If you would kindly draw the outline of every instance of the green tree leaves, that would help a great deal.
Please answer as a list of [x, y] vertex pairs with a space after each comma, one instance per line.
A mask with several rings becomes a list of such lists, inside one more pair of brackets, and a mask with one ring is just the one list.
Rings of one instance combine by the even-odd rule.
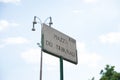
[[102, 69], [100, 72], [101, 76], [102, 75], [100, 79], [101, 80], [120, 80], [120, 73], [119, 73], [114, 70], [115, 66], [106, 65], [106, 66], [103, 71]]

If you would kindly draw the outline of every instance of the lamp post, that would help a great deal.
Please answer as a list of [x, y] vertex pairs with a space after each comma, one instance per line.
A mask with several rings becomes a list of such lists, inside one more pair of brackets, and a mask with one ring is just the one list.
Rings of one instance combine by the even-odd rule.
[[[41, 30], [41, 44], [39, 43], [36, 44], [41, 48], [41, 52], [40, 63], [40, 80], [42, 80], [42, 56], [43, 58], [42, 50], [43, 46], [42, 48], [42, 28]], [[43, 27], [43, 24], [40, 18], [36, 16], [34, 16], [33, 26], [32, 31], [35, 31], [35, 24], [40, 23], [41, 25], [41, 27]], [[44, 23], [49, 19], [50, 19], [49, 26], [52, 27], [50, 26], [54, 23], [52, 23], [52, 19], [53, 18], [49, 17], [44, 21]], [[37, 18], [39, 21], [38, 23], [36, 20]]]

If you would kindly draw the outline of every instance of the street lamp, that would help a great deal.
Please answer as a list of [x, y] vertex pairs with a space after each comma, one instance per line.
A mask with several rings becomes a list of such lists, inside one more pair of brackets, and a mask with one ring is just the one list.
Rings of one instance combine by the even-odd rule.
[[[41, 48], [41, 58], [40, 58], [40, 80], [42, 80], [42, 57], [43, 57], [43, 54], [42, 54], [42, 37], [41, 37], [41, 44], [40, 43], [37, 43], [38, 46]], [[42, 26], [43, 23], [42, 22], [41, 19], [38, 17], [37, 16], [34, 16], [34, 21], [33, 21], [33, 28], [32, 28], [32, 31], [35, 31], [35, 24], [40, 23], [41, 24], [41, 27], [44, 27]], [[49, 26], [51, 27], [52, 24], [54, 24], [52, 23], [52, 18], [51, 17], [49, 17], [44, 21], [44, 24], [47, 20], [50, 19]], [[37, 18], [39, 20], [39, 22], [36, 21]], [[41, 35], [42, 35], [42, 31], [41, 31]], [[42, 30], [42, 29], [41, 30]]]
[[[34, 16], [33, 26], [32, 31], [35, 31], [35, 27], [34, 26], [35, 24], [40, 23], [42, 28], [42, 22], [40, 18], [36, 16]], [[53, 25], [52, 19], [53, 18], [49, 17], [43, 22], [45, 23], [49, 18], [50, 20], [49, 25], [51, 28], [52, 23]], [[41, 22], [36, 22], [36, 20], [37, 19]]]

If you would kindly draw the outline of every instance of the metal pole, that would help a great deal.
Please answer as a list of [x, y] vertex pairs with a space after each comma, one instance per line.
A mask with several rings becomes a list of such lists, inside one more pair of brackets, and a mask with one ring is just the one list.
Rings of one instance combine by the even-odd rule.
[[[41, 60], [40, 65], [40, 80], [42, 80], [42, 68], [43, 56], [42, 50], [43, 48], [43, 37], [42, 32], [42, 28], [41, 29], [41, 58], [40, 62]], [[43, 24], [41, 24], [41, 28], [42, 26], [43, 28]]]
[[63, 59], [64, 58], [60, 57], [60, 80], [64, 80], [63, 67]]
[[43, 57], [42, 52], [42, 47], [41, 50], [41, 55], [40, 66], [40, 80], [42, 80], [42, 55]]
[[[43, 60], [41, 59], [43, 59], [42, 46], [42, 41], [41, 42], [41, 46], [40, 43], [37, 43], [37, 45], [41, 48], [41, 52], [40, 63], [40, 80], [42, 80], [42, 64]], [[42, 40], [42, 36], [41, 39]]]
[[[38, 42], [37, 45], [38, 43], [39, 47], [41, 47], [41, 54], [40, 61], [40, 80], [42, 80], [42, 68], [43, 56], [42, 50], [43, 48], [43, 40], [42, 29], [41, 27], [41, 45], [41, 46], [40, 45]], [[35, 29], [34, 25], [37, 24], [36, 19], [37, 18], [40, 22], [42, 28], [44, 26], [43, 25], [43, 24], [40, 18], [36, 16], [34, 16], [33, 26], [32, 31], [35, 31]], [[50, 17], [48, 17], [44, 22], [47, 21], [48, 18], [50, 19], [49, 26], [50, 26], [50, 28], [53, 23], [52, 22], [52, 18]]]
[[[40, 80], [42, 80], [42, 59], [43, 55], [42, 50], [42, 44], [40, 46], [40, 43], [37, 43], [37, 45], [41, 48], [41, 52], [40, 63]], [[42, 40], [42, 38], [40, 39]], [[42, 41], [40, 42], [42, 43]]]

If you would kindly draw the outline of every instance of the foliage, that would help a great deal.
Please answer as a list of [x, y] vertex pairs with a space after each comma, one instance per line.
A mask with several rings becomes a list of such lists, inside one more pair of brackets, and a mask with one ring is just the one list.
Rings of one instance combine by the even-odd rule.
[[101, 80], [120, 80], [120, 73], [119, 73], [114, 70], [115, 66], [106, 65], [105, 70], [106, 71], [102, 70], [101, 70], [100, 74], [102, 75], [100, 79]]

